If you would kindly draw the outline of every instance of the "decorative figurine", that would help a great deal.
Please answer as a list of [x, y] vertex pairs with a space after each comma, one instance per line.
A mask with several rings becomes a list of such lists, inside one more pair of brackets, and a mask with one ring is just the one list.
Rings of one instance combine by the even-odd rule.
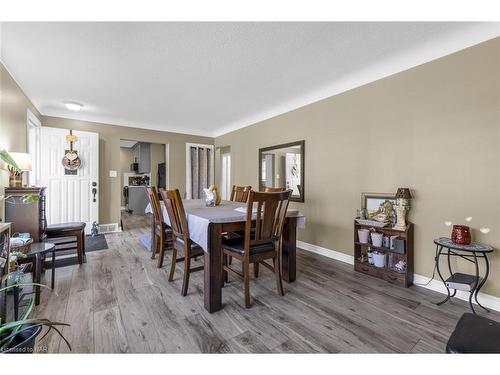
[[394, 229], [401, 230], [406, 230], [406, 217], [410, 209], [410, 200], [412, 197], [409, 188], [398, 188], [396, 195], [396, 204], [395, 208], [397, 219], [396, 226], [395, 224]]
[[99, 230], [98, 225], [96, 221], [95, 220], [92, 224], [91, 232], [91, 236], [94, 237], [98, 235], [99, 234]]

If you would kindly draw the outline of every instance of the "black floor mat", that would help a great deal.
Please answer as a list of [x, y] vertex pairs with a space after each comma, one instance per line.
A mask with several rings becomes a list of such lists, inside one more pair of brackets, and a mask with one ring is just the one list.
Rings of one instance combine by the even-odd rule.
[[[66, 237], [60, 238], [47, 240], [47, 242], [51, 242], [56, 244], [56, 254], [55, 267], [63, 267], [78, 264], [78, 260], [77, 255], [75, 249], [65, 250], [66, 248], [74, 246], [74, 244], [57, 245], [59, 243], [74, 239], [74, 237]], [[90, 252], [108, 249], [108, 245], [105, 236], [101, 234], [94, 237], [87, 235], [85, 239], [85, 251], [87, 254]], [[52, 268], [52, 262], [51, 255], [48, 253], [46, 261], [46, 268]]]

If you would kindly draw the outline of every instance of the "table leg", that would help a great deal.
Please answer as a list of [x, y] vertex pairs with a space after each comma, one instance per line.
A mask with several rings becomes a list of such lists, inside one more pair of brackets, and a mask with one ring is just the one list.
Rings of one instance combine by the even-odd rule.
[[471, 309], [474, 314], [476, 314], [472, 301], [473, 296], [474, 296], [478, 286], [479, 278], [479, 269], [478, 260], [475, 252], [473, 252], [475, 268], [475, 274], [476, 278], [473, 286], [470, 292], [469, 299], [469, 304]]
[[206, 253], [205, 251], [204, 270], [204, 306], [207, 311], [211, 313], [218, 311], [222, 308], [222, 281], [223, 277], [222, 266], [222, 224], [210, 223], [208, 230], [208, 248]]
[[55, 246], [54, 249], [52, 251], [52, 258], [51, 281], [51, 289], [54, 289], [55, 285]]
[[288, 282], [293, 282], [296, 278], [296, 232], [297, 218], [291, 217], [286, 219], [283, 229], [282, 238], [281, 254], [282, 272], [282, 279]]
[[479, 306], [488, 312], [490, 312], [490, 310], [483, 306], [479, 303], [477, 298], [480, 290], [485, 283], [489, 275], [489, 262], [486, 253], [482, 255], [484, 256], [486, 267], [485, 275], [483, 279], [476, 289], [475, 292], [475, 300], [478, 305]]
[[[40, 284], [41, 280], [41, 258], [40, 254], [37, 253], [35, 257], [35, 264], [36, 264], [34, 272], [34, 282], [38, 284]], [[35, 285], [35, 305], [39, 305], [40, 303], [40, 294], [41, 290], [39, 285]]]
[[[448, 301], [452, 296], [448, 287], [447, 286], [445, 281], [442, 275], [440, 270], [439, 261], [443, 248], [443, 246], [438, 246], [437, 244], [436, 248], [437, 252], [435, 259], [436, 265], [436, 269], [440, 278], [442, 281], [447, 291], [447, 297], [442, 301], [435, 304], [440, 305], [441, 305]], [[449, 256], [449, 250], [448, 248], [448, 258]], [[453, 295], [455, 295], [456, 291], [455, 290]]]

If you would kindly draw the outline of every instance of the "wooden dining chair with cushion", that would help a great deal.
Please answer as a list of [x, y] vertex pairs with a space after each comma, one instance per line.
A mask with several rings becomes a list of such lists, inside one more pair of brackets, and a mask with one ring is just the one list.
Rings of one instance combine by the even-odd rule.
[[264, 192], [283, 192], [287, 190], [286, 188], [278, 187], [265, 187], [264, 190]]
[[[291, 194], [291, 190], [283, 192], [267, 193], [250, 191], [248, 198], [244, 237], [223, 239], [223, 259], [224, 281], [228, 282], [228, 273], [244, 279], [245, 305], [248, 309], [251, 305], [250, 288], [250, 274], [249, 267], [250, 263], [255, 265], [260, 264], [272, 271], [275, 275], [277, 290], [280, 295], [284, 295], [281, 277], [280, 257], [281, 237], [286, 214]], [[232, 269], [228, 263], [228, 257], [233, 257], [242, 261], [242, 272]], [[272, 266], [265, 261], [272, 259]], [[256, 208], [255, 217], [253, 210], [255, 203]]]
[[161, 268], [163, 264], [165, 249], [169, 249], [173, 247], [172, 240], [172, 229], [164, 222], [160, 203], [157, 192], [155, 187], [146, 187], [147, 194], [150, 202], [153, 214], [154, 236], [153, 241], [154, 241], [151, 259], [155, 259], [155, 254], [159, 252], [157, 267]]
[[233, 185], [231, 194], [230, 199], [231, 201], [238, 202], [242, 202], [246, 203], [248, 198], [248, 195], [251, 190], [251, 186], [239, 186]]
[[[190, 239], [189, 230], [182, 200], [178, 189], [172, 190], [159, 189], [167, 210], [172, 230], [173, 244], [173, 248], [171, 268], [168, 281], [173, 281], [176, 265], [179, 262], [184, 262], [184, 271], [182, 288], [181, 293], [183, 297], [187, 295], [190, 273], [203, 270], [205, 266], [200, 266], [191, 268], [191, 259], [200, 256], [204, 256], [204, 252], [202, 248]], [[183, 257], [177, 258], [177, 252], [183, 252]]]

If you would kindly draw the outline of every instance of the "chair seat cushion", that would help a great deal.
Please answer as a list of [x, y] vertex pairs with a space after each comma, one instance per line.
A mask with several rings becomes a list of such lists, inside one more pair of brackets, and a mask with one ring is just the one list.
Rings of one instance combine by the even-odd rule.
[[[223, 247], [228, 250], [238, 253], [242, 255], [244, 254], [244, 238], [240, 237], [235, 238], [223, 239]], [[272, 243], [264, 243], [266, 244], [255, 245], [250, 247], [250, 255], [254, 255], [274, 251], [276, 246]]]
[[446, 353], [500, 353], [500, 323], [487, 318], [470, 313], [465, 313], [461, 317], [448, 341], [446, 348]]
[[[204, 252], [202, 248], [197, 244], [193, 242], [191, 242], [191, 252], [194, 254], [201, 254]], [[180, 238], [176, 238], [176, 243], [181, 246], [185, 246], [185, 242]]]
[[64, 223], [47, 225], [45, 231], [47, 234], [54, 233], [67, 232], [80, 231], [85, 229], [86, 225], [86, 223], [82, 222], [67, 222], [69, 223]]

